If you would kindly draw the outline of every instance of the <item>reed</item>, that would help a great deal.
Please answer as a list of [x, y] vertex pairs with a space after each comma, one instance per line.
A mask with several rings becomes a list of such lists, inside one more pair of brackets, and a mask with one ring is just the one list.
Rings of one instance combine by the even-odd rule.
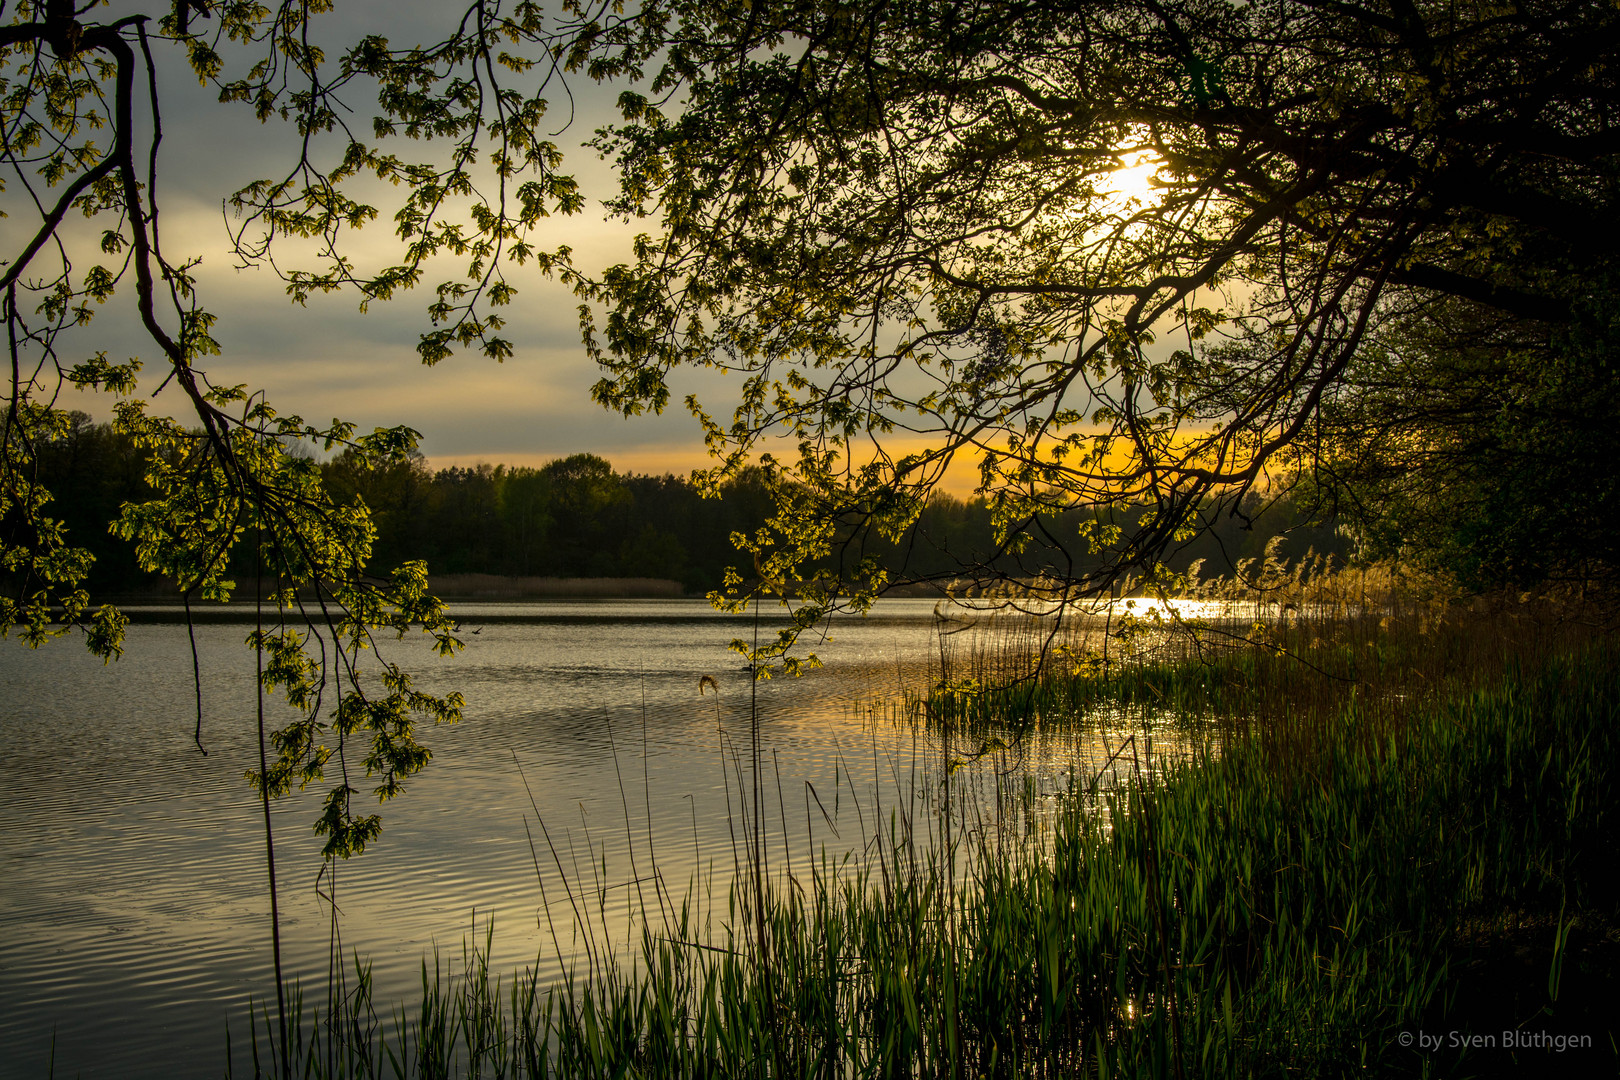
[[939, 682], [909, 702], [914, 715], [937, 731], [996, 738], [1085, 723], [1094, 709], [1109, 705], [1146, 707], [1165, 717], [1213, 724], [1224, 737], [1262, 731], [1277, 738], [1312, 737], [1353, 695], [1365, 715], [1396, 726], [1424, 705], [1453, 698], [1606, 636], [1609, 613], [1583, 604], [1578, 596], [1464, 597], [1437, 578], [1404, 575], [1389, 565], [1336, 570], [1326, 558], [1309, 557], [1291, 566], [1269, 556], [1241, 564], [1237, 577], [1200, 581], [1196, 573], [1159, 582], [1127, 582], [1119, 598], [1054, 610], [1024, 606], [985, 616], [980, 627], [946, 627], [942, 642], [961, 636], [962, 646], [942, 649]]
[[[593, 947], [558, 985], [542, 988], [530, 971], [506, 983], [487, 969], [488, 946], [467, 950], [459, 974], [425, 967], [416, 1018], [377, 1025], [362, 968], [332, 1017], [297, 1016], [294, 1073], [338, 1077], [1329, 1076], [1372, 1073], [1447, 1074], [1481, 1068], [1479, 1053], [1450, 1047], [1424, 1055], [1400, 1045], [1401, 1030], [1467, 1027], [1474, 997], [1457, 994], [1457, 973], [1493, 940], [1517, 935], [1539, 943], [1546, 968], [1497, 995], [1527, 1011], [1514, 1020], [1584, 1025], [1601, 1066], [1614, 1070], [1615, 1012], [1573, 993], [1563, 970], [1573, 942], [1612, 946], [1620, 919], [1620, 726], [1620, 651], [1605, 638], [1541, 610], [1551, 637], [1490, 624], [1500, 613], [1425, 608], [1386, 596], [1329, 615], [1303, 605], [1280, 626], [1214, 651], [1215, 625], [1202, 643], [1146, 642], [1136, 662], [991, 686], [1013, 658], [979, 653], [982, 702], [942, 685], [917, 711], [942, 737], [936, 786], [879, 820], [865, 852], [835, 860], [824, 851], [751, 877], [747, 843], [728, 888], [693, 882], [678, 901], [653, 868], [635, 956]], [[1117, 747], [1109, 770], [1075, 777], [1055, 814], [985, 821], [980, 803], [954, 795], [953, 741], [1008, 728], [1080, 723], [1100, 702], [1151, 701], [1195, 727], [1221, 715], [1222, 735], [1158, 771], [1143, 770], [1134, 740]], [[743, 799], [739, 835], [750, 837], [763, 807]], [[588, 926], [588, 882], [568, 894]]]

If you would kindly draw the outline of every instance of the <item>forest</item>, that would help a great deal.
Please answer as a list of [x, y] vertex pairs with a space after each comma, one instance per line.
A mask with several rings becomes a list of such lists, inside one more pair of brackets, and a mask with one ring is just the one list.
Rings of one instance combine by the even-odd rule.
[[[760, 468], [743, 470], [708, 497], [688, 477], [620, 473], [601, 456], [580, 452], [537, 468], [491, 464], [435, 468], [420, 453], [398, 462], [375, 462], [347, 449], [318, 464], [324, 485], [340, 503], [363, 502], [377, 530], [371, 564], [390, 567], [412, 560], [425, 561], [432, 575], [480, 574], [561, 578], [651, 578], [678, 581], [687, 594], [702, 595], [722, 588], [726, 566], [747, 567], [747, 556], [732, 543], [733, 534], [757, 531], [774, 512], [771, 488]], [[151, 453], [112, 426], [76, 411], [61, 435], [39, 446], [40, 481], [56, 494], [55, 510], [71, 542], [94, 555], [86, 585], [98, 594], [128, 597], [173, 595], [174, 587], [138, 567], [132, 551], [106, 528], [124, 506], [152, 498], [145, 477]], [[1084, 548], [1060, 550], [1048, 538], [1031, 536], [1024, 551], [997, 544], [990, 500], [937, 491], [898, 541], [874, 535], [848, 535], [835, 548], [845, 559], [874, 554], [893, 580], [910, 581], [909, 592], [941, 587], [989, 569], [999, 576], [1049, 576], [1075, 565], [1083, 569], [1102, 559]], [[1290, 494], [1269, 500], [1258, 493], [1172, 552], [1165, 565], [1182, 572], [1200, 560], [1204, 575], [1232, 574], [1238, 563], [1272, 553], [1289, 560], [1331, 554], [1342, 564], [1354, 549], [1348, 531], [1316, 516]], [[1082, 510], [1057, 513], [1047, 536], [1078, 536]], [[1121, 519], [1128, 533], [1135, 522], [1131, 507], [1089, 511]], [[254, 573], [249, 553], [243, 550], [230, 568], [241, 579]]]

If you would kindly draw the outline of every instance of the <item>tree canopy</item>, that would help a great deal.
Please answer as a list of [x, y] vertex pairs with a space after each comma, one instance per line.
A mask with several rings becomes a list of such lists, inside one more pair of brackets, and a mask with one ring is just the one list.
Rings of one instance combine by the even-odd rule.
[[[1509, 5], [1340, 0], [832, 3], [649, 3], [607, 56], [647, 80], [622, 99], [624, 122], [596, 139], [622, 170], [618, 212], [655, 221], [633, 260], [588, 282], [587, 340], [607, 370], [595, 397], [627, 413], [666, 406], [672, 371], [691, 364], [737, 372], [743, 391], [731, 412], [689, 399], [717, 453], [766, 453], [787, 483], [770, 563], [783, 576], [832, 541], [840, 521], [894, 533], [913, 520], [953, 459], [970, 457], [997, 512], [1000, 540], [1108, 552], [1095, 568], [1053, 580], [1064, 595], [1104, 588], [1126, 570], [1150, 566], [1250, 495], [1301, 483], [1377, 537], [1486, 583], [1539, 578], [1613, 559], [1615, 388], [1612, 282], [1616, 247], [1616, 52], [1620, 15], [1611, 5], [1544, 0]], [[1089, 522], [1077, 535], [1047, 535], [1052, 511], [1119, 504], [1144, 507], [1147, 527], [1125, 533]]]

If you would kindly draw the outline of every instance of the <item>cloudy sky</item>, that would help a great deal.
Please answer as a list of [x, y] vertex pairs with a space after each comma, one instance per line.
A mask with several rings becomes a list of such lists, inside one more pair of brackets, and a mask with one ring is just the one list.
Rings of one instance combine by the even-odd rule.
[[[589, 401], [589, 389], [598, 374], [580, 344], [575, 299], [566, 288], [528, 268], [512, 266], [509, 279], [520, 290], [502, 334], [516, 345], [516, 356], [500, 365], [477, 354], [460, 354], [432, 368], [421, 365], [415, 350], [435, 281], [456, 275], [453, 265], [429, 270], [423, 287], [361, 315], [354, 294], [318, 298], [299, 308], [286, 297], [283, 284], [267, 267], [239, 269], [229, 250], [223, 198], [252, 179], [282, 175], [296, 156], [296, 134], [278, 122], [260, 126], [244, 106], [222, 106], [181, 67], [174, 47], [154, 41], [159, 65], [170, 68], [161, 85], [165, 124], [158, 185], [164, 251], [173, 262], [184, 254], [201, 258], [197, 274], [202, 306], [219, 318], [214, 333], [224, 352], [203, 365], [214, 382], [263, 389], [277, 409], [317, 422], [338, 416], [368, 428], [404, 423], [424, 433], [422, 448], [435, 465], [499, 462], [534, 465], [579, 450], [602, 454], [622, 470], [683, 473], [706, 462], [696, 425], [678, 404], [662, 417], [619, 418]], [[596, 127], [615, 118], [616, 87], [603, 88], [582, 79], [574, 81], [574, 123], [554, 137], [590, 197], [582, 215], [554, 219], [533, 238], [538, 247], [573, 246], [579, 266], [590, 271], [626, 259], [633, 227], [606, 220], [600, 201], [613, 192], [612, 168], [580, 145]], [[390, 4], [392, 26], [379, 20], [380, 5], [355, 5], [339, 12], [350, 21], [328, 26], [332, 42], [364, 32], [388, 33], [395, 46], [428, 39], [430, 26], [460, 13], [454, 5], [420, 4], [403, 15]], [[138, 331], [127, 290], [105, 308], [75, 346], [146, 358], [148, 371], [162, 374], [153, 345]], [[382, 265], [399, 257], [389, 218], [397, 204], [380, 202], [381, 216], [352, 247], [362, 264]], [[368, 131], [376, 101], [358, 92], [349, 96], [357, 128]], [[184, 416], [185, 403], [171, 388], [152, 402], [158, 410]], [[87, 396], [63, 403], [106, 417], [110, 403]], [[687, 389], [723, 390], [713, 377], [676, 388], [676, 403]], [[558, 128], [567, 120], [568, 103], [560, 92], [552, 98]], [[422, 152], [423, 145], [396, 139], [400, 156]]]

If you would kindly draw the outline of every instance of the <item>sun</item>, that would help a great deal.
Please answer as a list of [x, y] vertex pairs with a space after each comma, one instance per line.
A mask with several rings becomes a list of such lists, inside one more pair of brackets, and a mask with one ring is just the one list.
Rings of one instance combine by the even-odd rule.
[[1096, 190], [1103, 212], [1109, 216], [1127, 217], [1139, 210], [1157, 203], [1160, 196], [1159, 174], [1165, 165], [1165, 161], [1151, 150], [1123, 151], [1116, 156], [1120, 165], [1100, 178]]

